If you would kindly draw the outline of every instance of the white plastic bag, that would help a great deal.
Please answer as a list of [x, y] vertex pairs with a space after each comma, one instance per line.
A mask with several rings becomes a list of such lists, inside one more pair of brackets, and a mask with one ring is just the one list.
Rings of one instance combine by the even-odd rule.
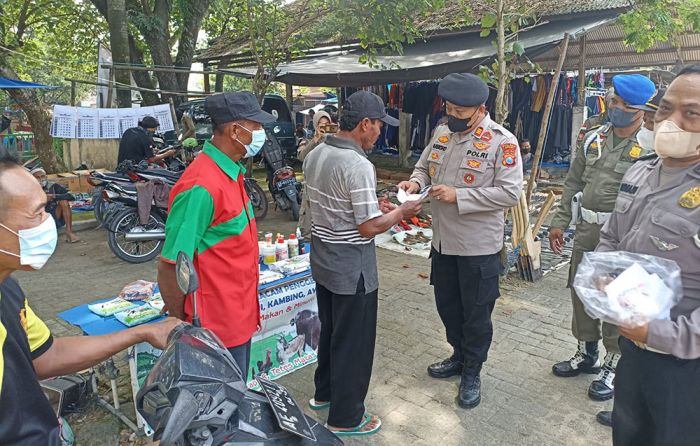
[[670, 311], [682, 298], [682, 287], [680, 269], [676, 262], [655, 256], [621, 251], [615, 252], [585, 252], [576, 274], [573, 285], [587, 312], [590, 316], [619, 326], [636, 327], [657, 319], [670, 319]]

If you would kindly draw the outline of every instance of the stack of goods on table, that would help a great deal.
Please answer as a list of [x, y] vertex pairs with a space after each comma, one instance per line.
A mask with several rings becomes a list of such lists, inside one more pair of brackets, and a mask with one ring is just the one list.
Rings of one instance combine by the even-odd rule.
[[296, 233], [291, 235], [285, 240], [283, 235], [278, 233], [274, 239], [272, 233], [265, 234], [265, 241], [259, 242], [260, 253], [261, 259], [259, 284], [263, 285], [277, 281], [289, 276], [295, 275], [310, 270], [309, 254], [305, 252], [305, 242], [301, 234], [300, 228], [297, 228]]
[[164, 303], [161, 295], [155, 283], [139, 280], [128, 285], [123, 289], [119, 296], [107, 301], [95, 303], [88, 305], [89, 310], [98, 315], [104, 317], [114, 317], [120, 322], [128, 327], [142, 324], [161, 317], [161, 311], [164, 307]]

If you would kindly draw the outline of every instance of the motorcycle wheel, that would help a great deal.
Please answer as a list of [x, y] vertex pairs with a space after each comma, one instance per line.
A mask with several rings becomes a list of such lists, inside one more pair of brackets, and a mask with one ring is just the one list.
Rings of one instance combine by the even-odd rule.
[[[138, 211], [134, 208], [126, 208], [115, 216], [112, 222], [108, 236], [108, 244], [113, 253], [118, 257], [123, 260], [130, 263], [143, 263], [151, 260], [160, 254], [164, 241], [162, 240], [140, 241], [129, 241], [125, 239], [125, 234], [134, 228], [141, 225], [139, 223]], [[143, 227], [147, 230], [162, 229], [165, 227], [165, 223], [161, 217], [151, 212], [148, 224]]]
[[294, 200], [290, 200], [291, 208], [292, 220], [294, 221], [298, 221], [300, 212], [299, 213], [300, 207], [300, 206], [297, 200], [296, 199]]
[[103, 187], [97, 187], [93, 192], [92, 202], [94, 209], [94, 215], [99, 227], [103, 225], [108, 209], [109, 203], [104, 200], [102, 196]]
[[254, 181], [245, 182], [246, 191], [254, 211], [255, 219], [260, 220], [264, 219], [267, 214], [269, 204], [267, 200], [267, 197], [264, 191], [258, 183]]

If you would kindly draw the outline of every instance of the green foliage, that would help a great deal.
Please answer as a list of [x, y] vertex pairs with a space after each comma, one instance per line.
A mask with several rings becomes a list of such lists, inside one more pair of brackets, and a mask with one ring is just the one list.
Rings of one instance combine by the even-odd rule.
[[619, 22], [623, 27], [625, 34], [624, 43], [632, 46], [640, 53], [653, 47], [656, 43], [669, 41], [675, 45], [679, 45], [678, 36], [687, 30], [700, 31], [700, 0], [635, 0], [633, 8], [619, 17]]

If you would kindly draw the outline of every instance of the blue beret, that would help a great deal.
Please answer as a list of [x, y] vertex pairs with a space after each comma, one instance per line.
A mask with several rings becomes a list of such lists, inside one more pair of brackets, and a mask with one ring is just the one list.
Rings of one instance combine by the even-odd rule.
[[624, 100], [629, 106], [637, 106], [646, 104], [655, 94], [656, 88], [653, 82], [645, 76], [638, 74], [631, 74], [629, 75], [618, 75], [613, 77], [612, 81], [614, 89], [616, 95]]
[[468, 73], [464, 74], [458, 73], [454, 73], [448, 75], [441, 80], [438, 87], [438, 94], [445, 100], [459, 106], [470, 107], [480, 105], [487, 102], [489, 95], [489, 90], [487, 84], [479, 77], [473, 74]]

